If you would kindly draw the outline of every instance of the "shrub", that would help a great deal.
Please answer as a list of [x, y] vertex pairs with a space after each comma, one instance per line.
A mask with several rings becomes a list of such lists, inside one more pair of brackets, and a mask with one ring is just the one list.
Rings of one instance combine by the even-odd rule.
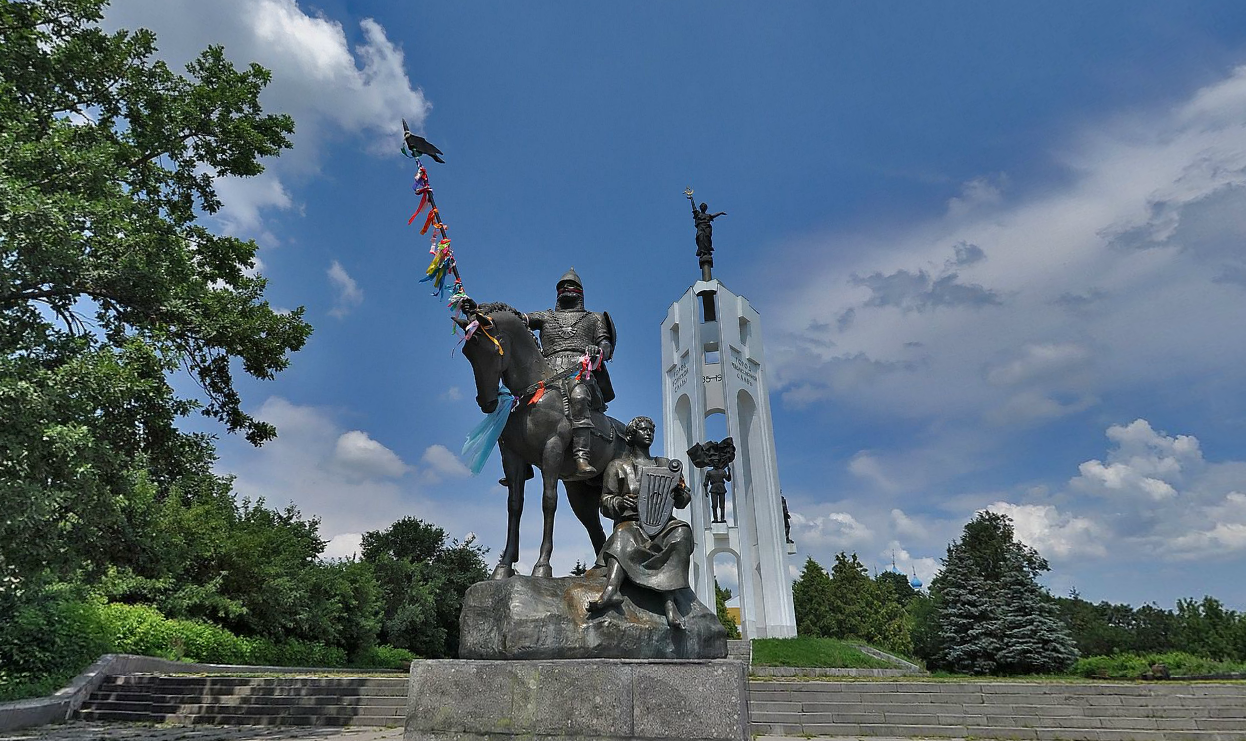
[[378, 645], [360, 652], [354, 666], [358, 668], [397, 669], [405, 669], [416, 658], [413, 653], [405, 649], [384, 645]]
[[92, 606], [75, 600], [76, 594], [67, 588], [34, 589], [19, 597], [11, 592], [0, 596], [0, 612], [8, 612], [13, 617], [0, 620], [0, 701], [50, 694], [64, 685], [109, 648], [106, 632]]
[[96, 608], [108, 632], [112, 651], [207, 663], [284, 666], [339, 667], [346, 664], [346, 652], [342, 649], [312, 642], [289, 640], [279, 643], [259, 638], [240, 637], [221, 627], [200, 621], [167, 619], [155, 608], [137, 605], [107, 604]]
[[1246, 673], [1246, 664], [1239, 662], [1218, 661], [1182, 652], [1135, 654], [1123, 653], [1110, 656], [1093, 656], [1080, 659], [1073, 667], [1072, 672], [1077, 675], [1092, 678], [1115, 678], [1137, 679], [1155, 663], [1165, 664], [1173, 677], [1233, 673]]

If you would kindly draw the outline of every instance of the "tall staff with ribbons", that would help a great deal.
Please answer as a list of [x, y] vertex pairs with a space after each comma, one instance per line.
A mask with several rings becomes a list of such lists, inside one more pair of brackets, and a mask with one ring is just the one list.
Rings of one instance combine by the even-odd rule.
[[[490, 340], [500, 356], [504, 352], [500, 343], [490, 334], [493, 324], [488, 316], [477, 311], [477, 306], [466, 293], [448, 233], [448, 228], [441, 215], [428, 174], [420, 158], [426, 156], [443, 165], [442, 151], [423, 137], [412, 133], [403, 118], [403, 155], [415, 159], [416, 171], [412, 188], [420, 198], [416, 211], [408, 218], [408, 225], [413, 224], [427, 206], [428, 211], [420, 232], [424, 236], [432, 229], [431, 260], [420, 282], [432, 282], [434, 290], [433, 295], [443, 299], [450, 290], [448, 306], [456, 316], [464, 316], [471, 320], [465, 328], [464, 341], [470, 340], [477, 331]], [[514, 406], [510, 391], [503, 387], [499, 392], [500, 403], [468, 436], [461, 453], [466, 458], [473, 473], [479, 473], [491, 453]]]

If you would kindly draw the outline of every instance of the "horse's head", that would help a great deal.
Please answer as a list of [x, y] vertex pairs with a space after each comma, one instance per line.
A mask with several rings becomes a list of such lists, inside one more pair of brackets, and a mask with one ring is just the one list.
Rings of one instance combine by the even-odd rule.
[[[509, 359], [507, 352], [510, 342], [508, 334], [498, 330], [497, 324], [486, 314], [482, 312], [475, 321], [479, 322], [477, 330], [463, 343], [462, 352], [472, 365], [477, 393], [476, 400], [483, 413], [491, 413], [496, 409], [498, 402], [498, 388]], [[456, 324], [467, 330], [471, 320], [464, 318], [456, 318]]]
[[[499, 382], [505, 382], [508, 388], [517, 393], [532, 382], [529, 378], [534, 371], [530, 366], [542, 360], [537, 344], [522, 315], [505, 303], [481, 304], [473, 315], [480, 325], [464, 343], [462, 351], [472, 365], [477, 392], [476, 401], [484, 413], [492, 413], [497, 407]], [[456, 323], [466, 330], [470, 324], [471, 319], [457, 318]]]

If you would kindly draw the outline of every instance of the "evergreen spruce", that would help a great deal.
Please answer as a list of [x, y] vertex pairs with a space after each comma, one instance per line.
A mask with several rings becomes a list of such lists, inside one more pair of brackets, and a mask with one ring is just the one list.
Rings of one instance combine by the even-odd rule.
[[1049, 569], [1047, 562], [1032, 548], [1016, 541], [1010, 517], [984, 510], [965, 526], [962, 538], [949, 545], [943, 571], [934, 580], [932, 586], [940, 648], [934, 663], [938, 667], [969, 674], [1056, 672], [1066, 670], [1077, 658], [1076, 647], [1067, 627], [1060, 621], [1055, 603], [1036, 581], [1037, 575]]
[[1005, 575], [1000, 591], [1002, 602], [999, 621], [1002, 646], [997, 656], [1000, 672], [1008, 674], [1055, 673], [1067, 670], [1078, 659], [1078, 653], [1071, 635], [1059, 618], [1057, 607], [1037, 583], [1024, 572], [1018, 571]]
[[944, 569], [935, 581], [939, 596], [937, 613], [941, 651], [936, 662], [939, 667], [966, 674], [994, 674], [998, 668], [996, 657], [1002, 648], [997, 602], [990, 584], [975, 571], [970, 560], [954, 556], [955, 543], [949, 550]]

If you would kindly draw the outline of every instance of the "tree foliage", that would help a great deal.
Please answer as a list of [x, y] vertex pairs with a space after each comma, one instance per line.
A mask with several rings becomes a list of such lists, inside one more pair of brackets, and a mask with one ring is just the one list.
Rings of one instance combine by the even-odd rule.
[[793, 602], [798, 635], [814, 637], [832, 637], [836, 629], [836, 621], [830, 606], [830, 578], [825, 569], [809, 556], [800, 575], [793, 585]]
[[804, 571], [793, 587], [793, 593], [798, 633], [807, 636], [860, 640], [904, 654], [910, 654], [912, 647], [907, 613], [890, 584], [872, 579], [856, 554], [849, 555], [840, 552], [829, 575], [811, 558], [807, 559]]
[[[273, 427], [246, 414], [234, 383], [235, 369], [265, 380], [284, 368], [311, 331], [300, 310], [278, 313], [264, 300], [265, 280], [254, 274], [256, 243], [213, 233], [199, 219], [220, 209], [213, 178], [258, 175], [262, 160], [287, 148], [294, 123], [288, 116], [264, 114], [257, 99], [270, 74], [255, 64], [236, 70], [219, 47], [208, 48], [180, 74], [154, 58], [155, 36], [146, 30], [106, 33], [97, 26], [105, 0], [0, 0], [0, 509], [0, 569], [10, 580], [48, 571], [61, 575], [102, 568], [114, 551], [112, 535], [126, 536], [132, 500], [166, 496], [175, 481], [202, 474], [213, 457], [210, 439], [178, 431], [177, 419], [198, 409], [258, 445], [275, 434]], [[188, 372], [202, 390], [199, 399], [178, 398], [167, 379], [178, 370]]]
[[719, 620], [726, 631], [728, 640], [734, 640], [742, 638], [739, 626], [728, 610], [727, 601], [731, 599], [733, 595], [730, 589], [721, 587], [715, 578], [714, 584], [715, 588], [716, 614]]
[[380, 635], [382, 641], [399, 648], [405, 648], [425, 658], [457, 657], [459, 640], [459, 618], [464, 594], [469, 586], [486, 578], [485, 549], [470, 542], [449, 541], [444, 529], [408, 516], [396, 522], [387, 530], [366, 532], [362, 540], [362, 560], [374, 570], [383, 603], [383, 617]]
[[929, 659], [936, 667], [969, 674], [1015, 674], [1065, 671], [1077, 658], [1076, 648], [1052, 601], [1035, 579], [1050, 567], [1034, 549], [1016, 541], [1010, 517], [984, 510], [965, 526], [962, 538], [949, 545], [943, 569], [930, 586], [938, 637], [938, 651]]
[[887, 570], [878, 574], [875, 579], [878, 583], [887, 585], [892, 591], [902, 606], [907, 606], [911, 600], [918, 596], [917, 590], [912, 586], [908, 577], [895, 571]]

